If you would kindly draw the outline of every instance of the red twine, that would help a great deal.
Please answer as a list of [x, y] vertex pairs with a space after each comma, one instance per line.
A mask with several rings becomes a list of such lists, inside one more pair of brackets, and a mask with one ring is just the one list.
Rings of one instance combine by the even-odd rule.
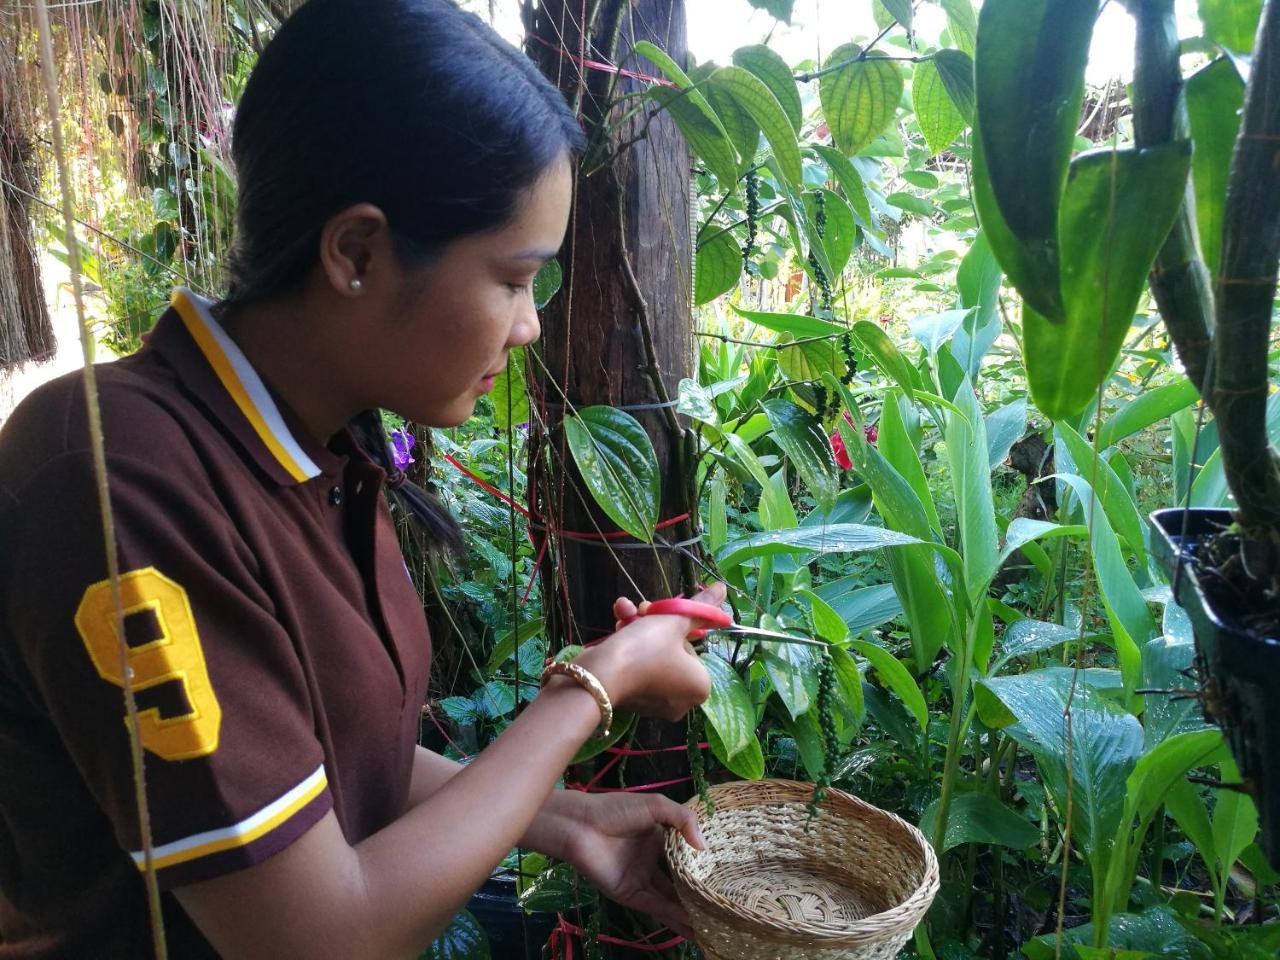
[[656, 77], [600, 61], [586, 59], [585, 56], [576, 55], [539, 37], [534, 36], [534, 40], [573, 63], [581, 69], [585, 68], [628, 77], [673, 88], [677, 88], [676, 84], [664, 78]]
[[[684, 937], [675, 934], [660, 942], [653, 942], [656, 937], [670, 932], [668, 928], [661, 928], [638, 940], [628, 941], [605, 934], [598, 934], [596, 938], [598, 942], [627, 948], [641, 952], [654, 953], [673, 948], [684, 942]], [[584, 929], [571, 923], [561, 914], [557, 914], [558, 923], [548, 943], [552, 958], [556, 960], [574, 960], [573, 938], [583, 939], [586, 935]]]

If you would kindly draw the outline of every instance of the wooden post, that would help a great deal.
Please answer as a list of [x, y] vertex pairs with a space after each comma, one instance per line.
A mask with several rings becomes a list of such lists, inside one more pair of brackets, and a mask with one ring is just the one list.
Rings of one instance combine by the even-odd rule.
[[[546, 430], [532, 452], [531, 482], [537, 482], [540, 510], [560, 529], [574, 532], [617, 529], [593, 504], [572, 468], [560, 429], [567, 400], [575, 408], [601, 404], [627, 408], [676, 398], [679, 379], [694, 375], [691, 317], [690, 154], [673, 121], [646, 105], [602, 139], [601, 123], [616, 122], [623, 109], [608, 110], [608, 104], [647, 85], [645, 80], [578, 65], [582, 59], [617, 65], [650, 76], [658, 69], [631, 52], [634, 41], [649, 39], [681, 63], [687, 59], [684, 0], [544, 0], [527, 14], [528, 52], [579, 108], [592, 143], [577, 177], [574, 211], [562, 255], [564, 286], [543, 313], [543, 336], [530, 366], [535, 406], [541, 394]], [[561, 538], [543, 566], [544, 604], [551, 628], [568, 642], [587, 642], [612, 632], [611, 600], [619, 595], [656, 599], [680, 594], [693, 580], [691, 559], [676, 549], [612, 549], [600, 543]], [[689, 511], [689, 468], [684, 458], [679, 419], [671, 408], [628, 410], [644, 425], [654, 444], [663, 477], [662, 519]], [[628, 783], [653, 782], [687, 775], [689, 765], [681, 752], [634, 759], [627, 766]], [[636, 738], [637, 747], [683, 744], [683, 725], [645, 723]], [[693, 527], [688, 521], [661, 532], [660, 538], [672, 544], [691, 539]], [[580, 29], [584, 9], [592, 21], [585, 42]], [[688, 784], [680, 784], [672, 795], [689, 796]], [[632, 97], [622, 109], [642, 102]]]

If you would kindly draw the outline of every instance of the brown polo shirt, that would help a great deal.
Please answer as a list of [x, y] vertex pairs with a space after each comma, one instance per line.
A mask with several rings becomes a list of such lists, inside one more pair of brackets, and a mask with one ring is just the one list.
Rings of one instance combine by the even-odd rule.
[[[122, 584], [128, 661], [137, 695], [155, 861], [162, 890], [254, 865], [284, 848], [333, 808], [349, 842], [356, 843], [400, 816], [406, 805], [431, 649], [421, 603], [408, 576], [382, 492], [385, 473], [360, 453], [345, 431], [327, 447], [309, 438], [210, 314], [208, 303], [180, 290], [141, 352], [97, 369]], [[0, 430], [0, 957], [150, 957], [142, 878], [139, 821], [124, 718], [119, 652], [86, 424], [82, 377], [60, 377], [31, 395]], [[170, 957], [212, 956], [207, 944], [166, 892]]]

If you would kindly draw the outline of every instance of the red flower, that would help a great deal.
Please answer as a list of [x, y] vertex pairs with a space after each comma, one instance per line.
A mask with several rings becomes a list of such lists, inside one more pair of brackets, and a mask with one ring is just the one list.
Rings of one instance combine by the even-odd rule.
[[[854, 467], [838, 429], [830, 434], [829, 438], [833, 452], [835, 461], [843, 470], [850, 470]], [[846, 410], [843, 415], [846, 422], [853, 426], [853, 420]]]
[[873, 424], [865, 426], [864, 430], [864, 436], [868, 443], [875, 444], [878, 440], [878, 429], [876, 425]]

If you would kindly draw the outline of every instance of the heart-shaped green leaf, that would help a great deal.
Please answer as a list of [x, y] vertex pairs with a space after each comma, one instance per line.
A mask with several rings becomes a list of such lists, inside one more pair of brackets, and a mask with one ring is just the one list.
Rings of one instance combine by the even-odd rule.
[[853, 155], [871, 143], [892, 122], [904, 88], [903, 73], [895, 63], [874, 52], [862, 57], [863, 51], [857, 44], [849, 43], [836, 48], [827, 59], [824, 69], [840, 66], [821, 77], [819, 91], [821, 104], [836, 145], [846, 155]]
[[638, 539], [651, 541], [658, 518], [661, 491], [659, 469], [652, 443], [641, 424], [625, 412], [609, 406], [591, 406], [565, 418], [564, 427], [569, 448], [580, 473], [597, 504], [620, 528]]
[[830, 510], [840, 489], [830, 442], [817, 417], [785, 399], [765, 400], [761, 405], [773, 430], [773, 437], [817, 501], [821, 510]]

